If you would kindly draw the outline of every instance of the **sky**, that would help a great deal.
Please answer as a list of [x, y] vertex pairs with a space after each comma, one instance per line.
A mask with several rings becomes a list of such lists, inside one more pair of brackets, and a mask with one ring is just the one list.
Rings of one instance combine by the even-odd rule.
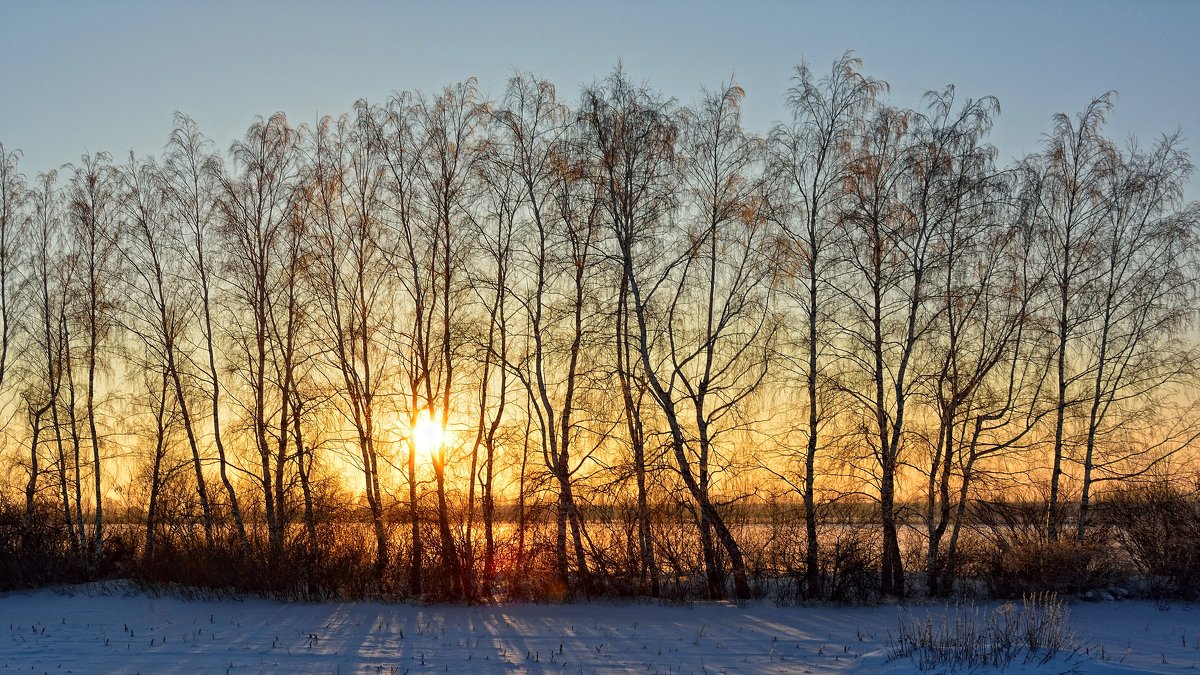
[[[866, 73], [890, 83], [892, 104], [918, 106], [922, 92], [954, 83], [961, 97], [997, 96], [1003, 109], [991, 139], [1006, 159], [1035, 151], [1053, 113], [1079, 111], [1094, 97], [1112, 89], [1120, 94], [1107, 132], [1122, 141], [1132, 133], [1146, 144], [1162, 133], [1181, 130], [1193, 155], [1200, 156], [1200, 19], [1200, 2], [970, 2], [685, 2], [607, 0], [600, 2], [411, 2], [223, 1], [26, 2], [0, 0], [0, 143], [23, 152], [21, 170], [29, 176], [76, 160], [85, 152], [158, 154], [166, 141], [175, 110], [190, 114], [221, 149], [240, 136], [254, 117], [283, 111], [294, 124], [350, 110], [355, 100], [383, 101], [394, 90], [434, 91], [473, 75], [486, 96], [499, 97], [514, 70], [528, 71], [554, 82], [565, 99], [576, 100], [581, 88], [605, 76], [620, 60], [631, 75], [683, 103], [733, 77], [746, 91], [745, 122], [759, 132], [784, 116], [783, 98], [796, 64], [804, 60], [823, 73], [848, 48], [864, 60]], [[1195, 179], [1187, 197], [1200, 198]]]

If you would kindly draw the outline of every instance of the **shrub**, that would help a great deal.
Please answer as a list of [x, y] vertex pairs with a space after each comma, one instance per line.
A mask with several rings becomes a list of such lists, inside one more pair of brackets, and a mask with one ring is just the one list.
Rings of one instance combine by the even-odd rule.
[[1170, 598], [1200, 599], [1200, 525], [1200, 490], [1165, 478], [1149, 484], [1124, 488], [1107, 496], [1101, 507], [1103, 518], [1111, 524], [1119, 546], [1139, 572], [1147, 577], [1151, 597]]
[[964, 576], [982, 580], [987, 586], [991, 596], [999, 598], [1018, 598], [1031, 593], [1051, 592], [1063, 595], [1080, 593], [1111, 585], [1121, 579], [1125, 573], [1113, 553], [1110, 533], [1098, 525], [1091, 528], [1089, 536], [1081, 541], [1075, 538], [1073, 528], [1054, 541], [1045, 539], [1039, 520], [1027, 504], [991, 503], [986, 508], [986, 526], [979, 531], [979, 539], [969, 559], [964, 561]]
[[62, 583], [71, 583], [87, 580], [87, 566], [69, 554], [67, 543], [69, 538], [64, 525], [56, 519], [49, 508], [40, 504], [30, 518], [22, 506], [0, 500], [0, 591]]
[[992, 539], [988, 557], [990, 564], [986, 579], [993, 597], [1018, 597], [1029, 593], [1050, 592], [1064, 594], [1076, 594], [1111, 585], [1120, 579], [1121, 573], [1106, 542], [1098, 535], [1079, 541], [1072, 537], [1066, 537], [1053, 541], [1046, 540], [1037, 533], [1024, 533], [1016, 536]]
[[879, 566], [880, 552], [876, 534], [872, 529], [856, 526], [837, 527], [828, 542], [824, 543], [821, 552], [821, 581], [826, 598], [834, 602], [847, 603], [869, 602], [877, 597], [880, 577]]

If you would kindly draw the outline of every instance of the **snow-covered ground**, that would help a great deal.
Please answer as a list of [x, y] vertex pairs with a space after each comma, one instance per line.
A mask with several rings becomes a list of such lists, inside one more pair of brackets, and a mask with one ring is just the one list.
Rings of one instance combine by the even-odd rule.
[[[0, 595], [0, 672], [248, 673], [252, 672], [319, 673], [492, 672], [543, 673], [643, 672], [650, 673], [795, 673], [915, 671], [912, 660], [886, 660], [887, 642], [902, 611], [939, 618], [946, 608], [934, 605], [909, 608], [778, 607], [769, 603], [751, 603], [743, 607], [709, 602], [682, 606], [651, 604], [496, 605], [475, 607], [366, 603], [282, 603], [257, 599], [190, 600], [152, 596], [112, 585], [71, 587]], [[1069, 621], [1083, 648], [1046, 664], [1017, 662], [1005, 672], [1169, 672], [1200, 669], [1200, 609], [1182, 602], [1163, 609], [1146, 602], [1073, 603]]]

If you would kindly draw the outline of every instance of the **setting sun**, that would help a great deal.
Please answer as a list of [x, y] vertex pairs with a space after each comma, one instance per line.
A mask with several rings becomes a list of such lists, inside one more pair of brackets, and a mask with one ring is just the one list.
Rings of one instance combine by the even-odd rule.
[[411, 440], [417, 453], [426, 456], [432, 456], [446, 441], [446, 431], [441, 422], [433, 417], [429, 412], [421, 412], [412, 427], [411, 434]]

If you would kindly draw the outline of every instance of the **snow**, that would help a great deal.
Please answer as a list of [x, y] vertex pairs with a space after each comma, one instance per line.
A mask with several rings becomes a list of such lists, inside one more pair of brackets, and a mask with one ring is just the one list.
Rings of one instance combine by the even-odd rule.
[[[938, 618], [946, 612], [942, 605], [853, 607], [778, 607], [768, 602], [672, 605], [652, 603], [464, 606], [367, 603], [284, 603], [259, 599], [191, 599], [148, 595], [130, 585], [85, 585], [0, 595], [0, 672], [243, 673], [272, 672], [307, 673], [503, 672], [518, 673], [765, 673], [914, 672], [917, 666], [910, 659], [887, 660], [887, 642], [903, 612]], [[1003, 672], [1170, 672], [1200, 668], [1200, 612], [1186, 602], [1165, 606], [1139, 601], [1072, 604], [1069, 619], [1082, 647], [1076, 653], [1059, 655], [1048, 663], [1016, 661]]]

